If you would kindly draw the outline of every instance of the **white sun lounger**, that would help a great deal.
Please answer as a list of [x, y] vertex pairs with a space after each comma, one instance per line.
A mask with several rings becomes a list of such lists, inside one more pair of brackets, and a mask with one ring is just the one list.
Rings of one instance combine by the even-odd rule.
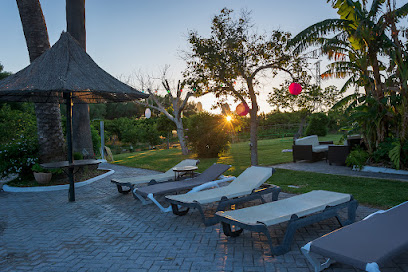
[[[355, 218], [355, 214], [358, 204], [351, 195], [347, 194], [318, 190], [277, 201], [250, 207], [229, 211], [220, 211], [215, 214], [216, 218], [222, 223], [224, 234], [228, 236], [235, 237], [240, 235], [244, 229], [257, 232], [262, 232], [267, 236], [270, 246], [272, 255], [280, 255], [289, 251], [296, 231], [297, 229], [332, 217], [336, 217], [341, 225], [345, 225], [354, 222]], [[288, 224], [285, 235], [281, 244], [277, 246], [273, 245], [271, 237], [267, 228], [273, 225], [279, 224], [284, 222], [288, 222]], [[338, 211], [344, 208], [348, 208], [348, 221], [343, 221], [338, 215]], [[231, 225], [241, 228], [235, 231], [231, 231]]]
[[[171, 167], [169, 170], [164, 173], [160, 173], [160, 174], [140, 176], [116, 179], [112, 179], [111, 182], [116, 184], [119, 193], [125, 194], [129, 192], [133, 189], [135, 185], [139, 185], [145, 183], [152, 183], [168, 181], [174, 180], [175, 173]], [[199, 162], [199, 160], [187, 159], [182, 161], [173, 167], [190, 166], [196, 166]], [[123, 186], [128, 187], [128, 190], [123, 190]]]
[[[261, 199], [264, 204], [263, 194], [272, 193], [273, 200], [277, 200], [280, 189], [278, 186], [264, 184], [264, 182], [270, 178], [275, 170], [270, 167], [265, 167], [253, 166], [248, 168], [233, 181], [229, 185], [222, 187], [207, 190], [188, 194], [178, 195], [166, 196], [166, 200], [171, 204], [173, 213], [181, 216], [186, 215], [190, 208], [194, 208], [198, 209], [205, 225], [207, 226], [212, 225], [217, 223], [214, 217], [208, 218], [205, 217], [202, 206], [208, 204], [215, 202], [218, 202], [217, 212], [223, 210], [227, 207], [235, 204], [257, 199]], [[179, 210], [179, 206], [183, 206], [187, 208], [186, 210], [182, 211]]]
[[[310, 242], [301, 248], [302, 252], [311, 264], [316, 272], [321, 271], [328, 267], [335, 262], [345, 263], [360, 269], [371, 272], [379, 272], [381, 266], [385, 264], [388, 260], [408, 250], [408, 202], [405, 202], [386, 211], [377, 212], [360, 221], [332, 232], [315, 240]], [[325, 261], [322, 264], [314, 255], [316, 254], [325, 257]]]

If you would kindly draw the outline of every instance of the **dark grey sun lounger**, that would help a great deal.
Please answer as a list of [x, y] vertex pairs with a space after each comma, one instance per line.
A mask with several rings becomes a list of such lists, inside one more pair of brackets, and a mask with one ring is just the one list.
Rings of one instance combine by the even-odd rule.
[[[380, 267], [387, 261], [396, 256], [408, 250], [408, 201], [401, 204], [388, 210], [372, 214], [365, 219], [332, 232], [309, 243], [302, 247], [302, 252], [313, 266], [316, 271], [321, 271], [329, 266], [335, 261], [351, 265], [356, 268], [371, 272], [376, 271], [380, 271]], [[328, 258], [324, 263], [320, 263], [312, 254], [317, 254], [322, 256]]]
[[[126, 194], [132, 190], [136, 186], [145, 183], [151, 183], [149, 182], [156, 183], [161, 182], [170, 181], [174, 179], [174, 173], [173, 168], [171, 168], [164, 173], [162, 173], [151, 175], [134, 176], [130, 177], [120, 178], [115, 178], [110, 181], [115, 184], [119, 193]], [[175, 167], [186, 166], [196, 166], [199, 162], [199, 160], [190, 159], [186, 159], [175, 165]], [[128, 187], [128, 189], [124, 189], [123, 187]]]
[[165, 208], [154, 198], [162, 195], [172, 194], [187, 190], [196, 189], [193, 191], [199, 191], [208, 188], [217, 186], [218, 188], [218, 183], [233, 180], [233, 178], [226, 178], [217, 180], [221, 175], [231, 167], [231, 165], [219, 164], [214, 163], [202, 173], [198, 176], [193, 178], [179, 181], [171, 182], [165, 182], [143, 187], [139, 188], [136, 188], [132, 191], [135, 198], [140, 200], [144, 206], [145, 205], [153, 202], [155, 204], [164, 212], [172, 211], [171, 209]]

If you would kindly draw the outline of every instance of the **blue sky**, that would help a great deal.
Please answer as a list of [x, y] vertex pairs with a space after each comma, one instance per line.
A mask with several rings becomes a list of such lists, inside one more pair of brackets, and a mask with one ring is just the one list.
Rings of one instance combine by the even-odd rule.
[[[86, 0], [87, 51], [97, 64], [116, 77], [125, 77], [139, 71], [159, 76], [164, 65], [170, 65], [170, 75], [175, 79], [181, 78], [180, 72], [184, 69], [184, 61], [179, 58], [179, 51], [188, 48], [186, 36], [189, 30], [197, 30], [200, 35], [209, 36], [211, 21], [214, 15], [218, 14], [222, 8], [227, 7], [237, 11], [244, 9], [252, 11], [252, 19], [259, 33], [268, 32], [277, 29], [288, 31], [295, 35], [306, 27], [324, 19], [337, 17], [336, 11], [324, 0], [289, 0], [285, 1], [263, 0], [133, 0]], [[29, 64], [29, 59], [16, 2], [12, 0], [2, 1], [0, 12], [0, 32], [2, 38], [0, 42], [0, 60], [6, 71], [16, 72]], [[57, 41], [62, 31], [66, 30], [65, 11], [65, 0], [40, 0], [47, 25], [51, 45]], [[260, 100], [261, 111], [270, 111], [269, 105], [264, 101], [269, 90], [259, 90], [263, 93]], [[203, 101], [204, 109], [209, 110], [215, 98], [211, 96], [205, 96], [197, 101]], [[332, 82], [324, 82], [322, 86], [329, 85]]]

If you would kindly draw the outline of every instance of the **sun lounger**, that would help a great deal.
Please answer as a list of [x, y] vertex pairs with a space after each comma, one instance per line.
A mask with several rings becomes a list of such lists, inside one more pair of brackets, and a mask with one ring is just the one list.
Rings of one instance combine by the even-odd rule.
[[[224, 233], [227, 236], [235, 237], [240, 235], [245, 228], [251, 231], [264, 233], [268, 239], [270, 246], [272, 255], [281, 255], [289, 251], [295, 234], [296, 230], [300, 228], [332, 217], [336, 217], [341, 225], [346, 225], [355, 221], [355, 214], [358, 204], [351, 195], [333, 192], [318, 190], [277, 201], [250, 207], [229, 211], [219, 211], [215, 215], [222, 224]], [[269, 226], [279, 224], [284, 222], [288, 222], [286, 232], [282, 242], [279, 246], [274, 246], [268, 230]], [[338, 216], [338, 211], [344, 208], [348, 208], [348, 220], [344, 221]], [[241, 228], [235, 231], [231, 231], [231, 225]]]
[[[232, 182], [226, 186], [188, 194], [178, 195], [166, 196], [166, 200], [171, 204], [173, 213], [180, 216], [186, 215], [190, 208], [196, 208], [200, 213], [204, 223], [207, 226], [212, 225], [217, 223], [214, 217], [206, 218], [202, 206], [208, 204], [215, 202], [219, 202], [217, 207], [217, 211], [221, 211], [232, 205], [256, 199], [260, 199], [264, 204], [263, 194], [272, 193], [273, 200], [277, 200], [280, 189], [278, 186], [263, 184], [272, 175], [275, 169], [268, 167], [253, 166], [248, 168]], [[179, 205], [188, 208], [183, 211], [179, 210]]]
[[[348, 264], [356, 268], [371, 272], [380, 271], [380, 267], [387, 261], [396, 256], [408, 250], [408, 201], [401, 204], [388, 210], [375, 213], [367, 217], [363, 220], [337, 230], [306, 244], [302, 249], [302, 252], [313, 266], [316, 271], [321, 271], [330, 266], [330, 264], [336, 261], [342, 263]], [[326, 258], [325, 262], [320, 263], [314, 254], [317, 254]]]
[[[174, 173], [171, 167], [167, 172], [153, 175], [140, 176], [116, 179], [112, 179], [111, 182], [116, 184], [119, 193], [125, 194], [129, 192], [133, 189], [135, 185], [146, 183], [151, 183], [169, 181], [174, 180]], [[182, 161], [174, 167], [189, 166], [196, 166], [199, 162], [199, 160], [187, 159]], [[130, 188], [124, 191], [123, 187], [127, 187]]]
[[224, 182], [233, 180], [235, 178], [225, 178], [217, 180], [221, 175], [231, 167], [230, 165], [220, 164], [215, 163], [198, 176], [193, 178], [179, 181], [169, 182], [165, 182], [143, 187], [139, 188], [134, 188], [132, 192], [135, 198], [140, 200], [144, 206], [145, 205], [151, 203], [156, 204], [163, 212], [167, 212], [171, 211], [171, 207], [165, 208], [155, 199], [155, 197], [168, 194], [172, 194], [187, 190], [193, 189], [193, 191], [198, 191], [206, 189], [213, 187], [218, 187], [219, 182]]

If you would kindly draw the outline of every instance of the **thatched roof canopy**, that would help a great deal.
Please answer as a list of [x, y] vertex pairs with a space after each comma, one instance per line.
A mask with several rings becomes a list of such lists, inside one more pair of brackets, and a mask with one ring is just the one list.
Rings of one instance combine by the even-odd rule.
[[14, 101], [49, 102], [64, 102], [63, 93], [71, 93], [74, 103], [79, 103], [84, 102], [88, 103], [113, 102], [121, 102], [134, 100], [148, 97], [148, 95], [138, 91], [118, 80], [100, 68], [69, 33], [63, 32], [59, 40], [49, 49], [28, 66], [22, 70], [0, 81], [0, 101]]

